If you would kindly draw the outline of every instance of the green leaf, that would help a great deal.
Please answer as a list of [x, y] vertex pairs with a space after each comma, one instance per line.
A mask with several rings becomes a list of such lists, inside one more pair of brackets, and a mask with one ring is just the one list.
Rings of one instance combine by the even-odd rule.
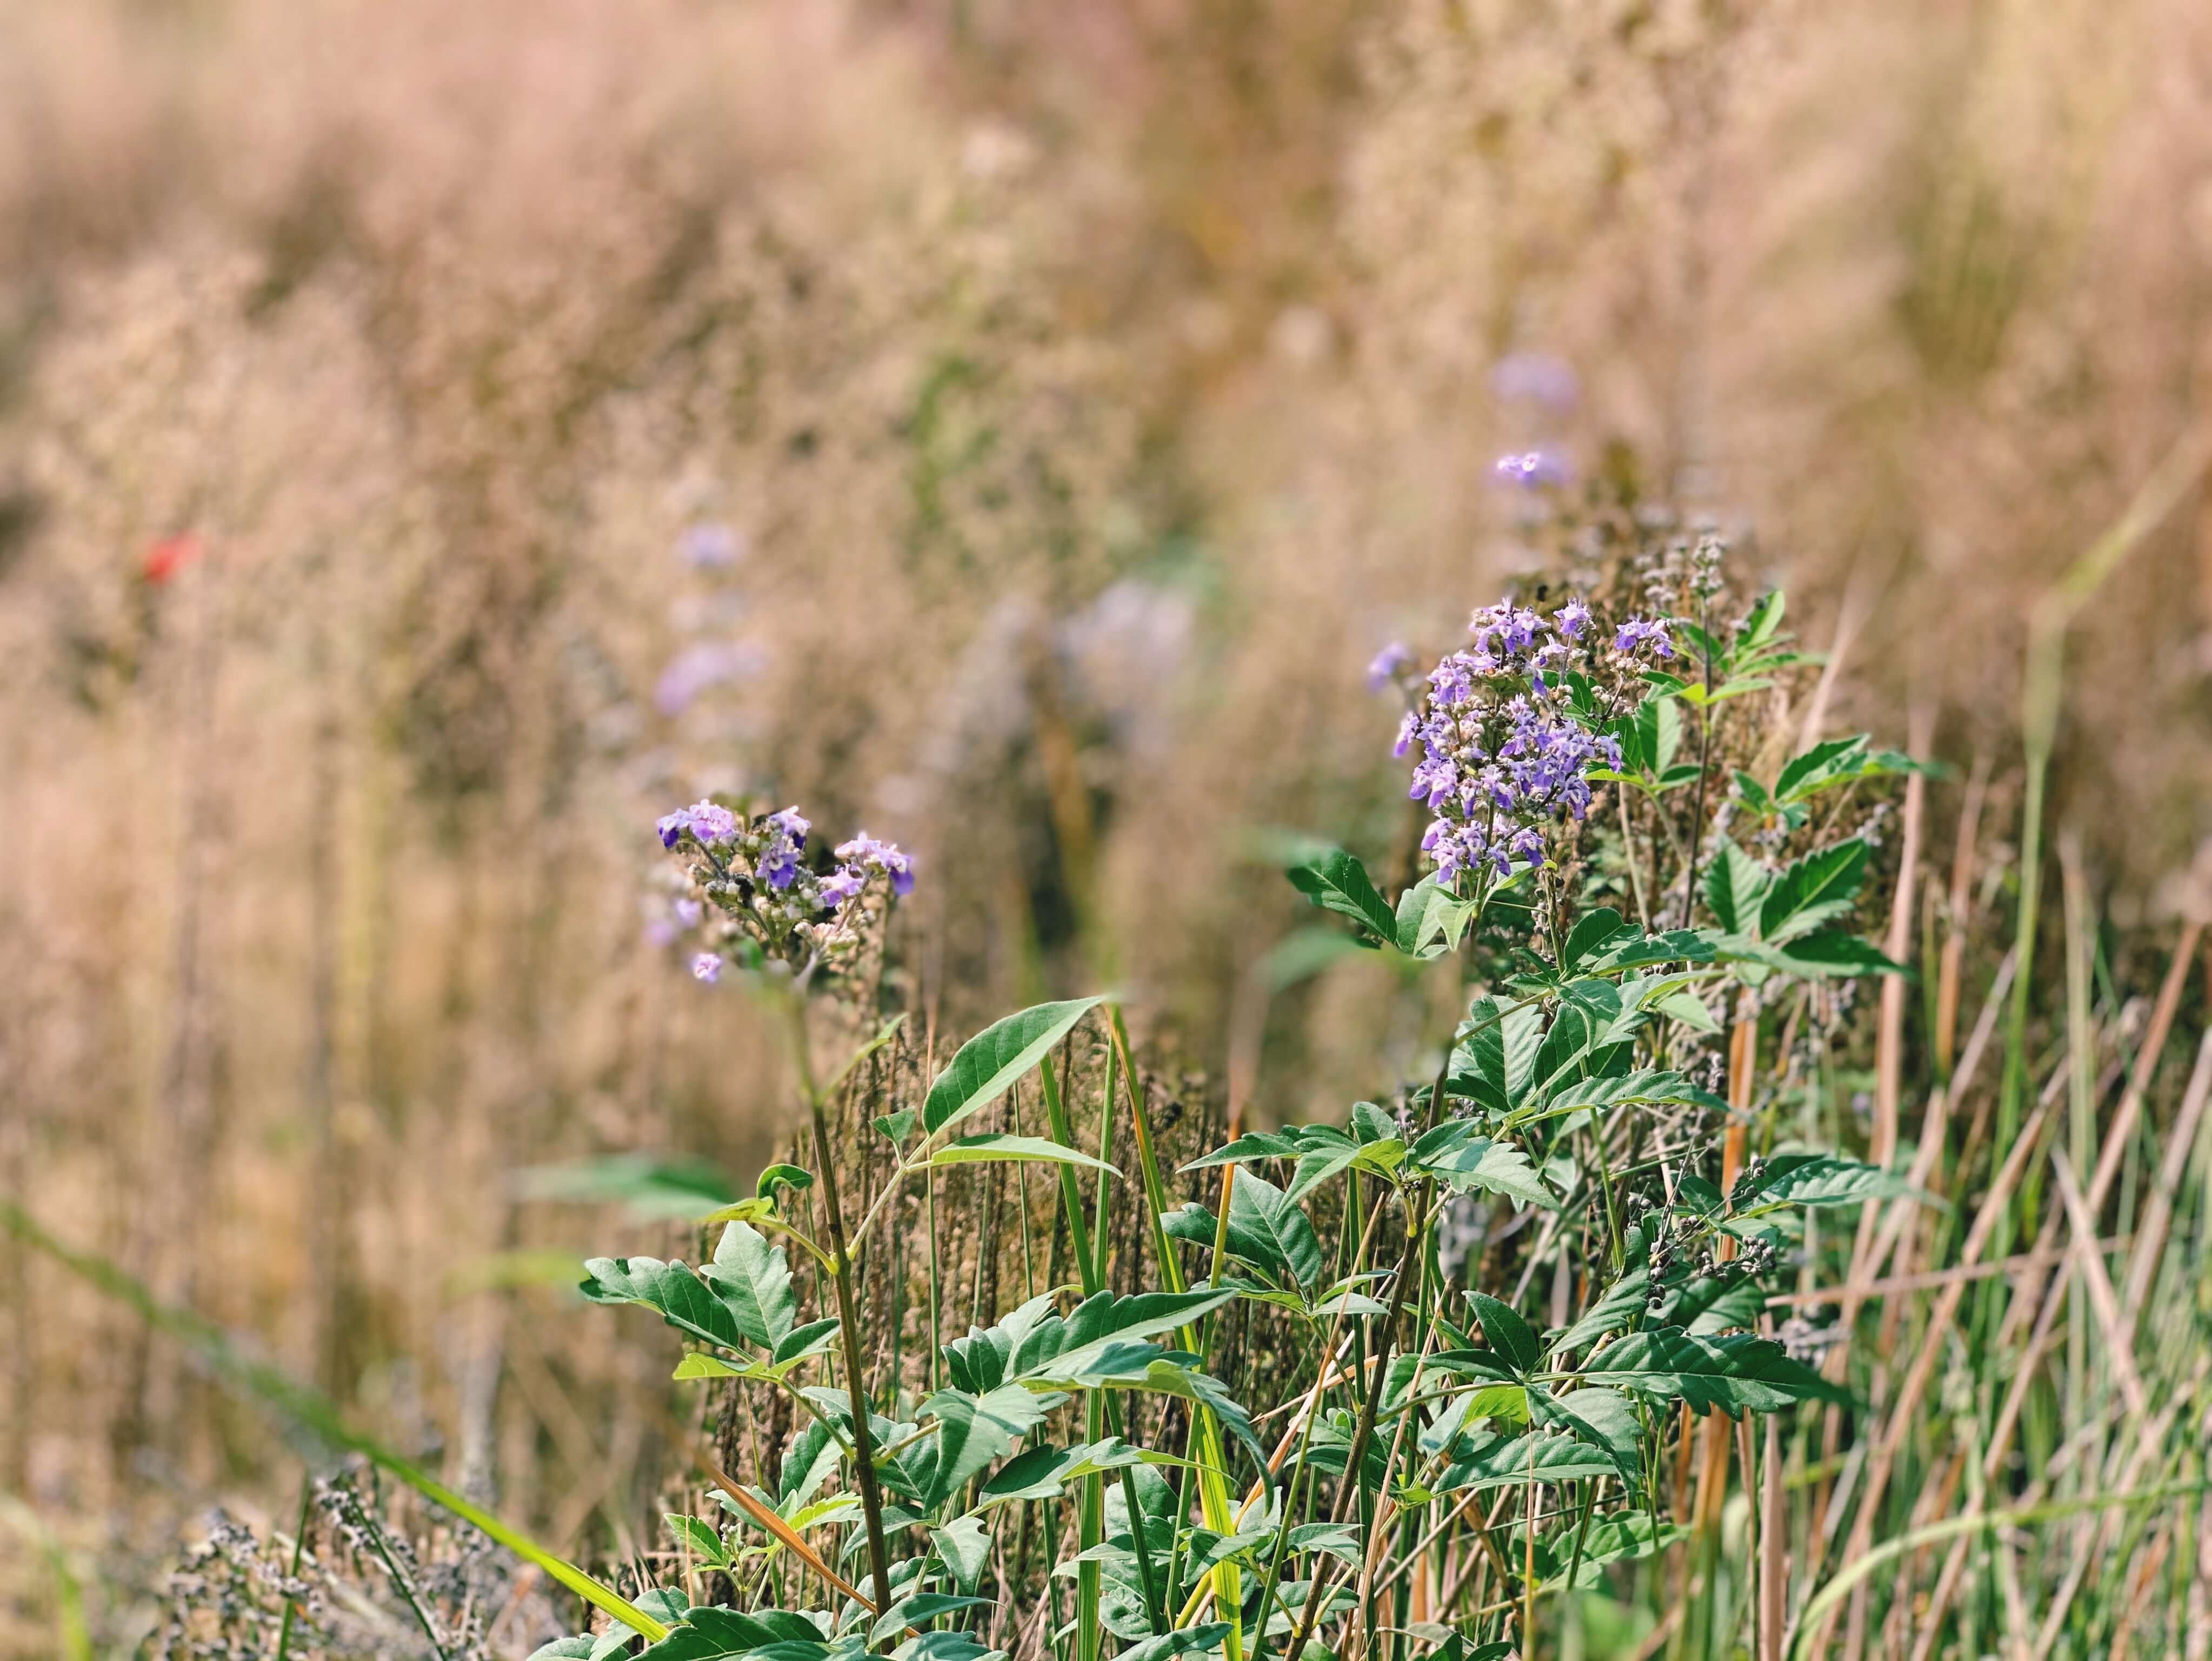
[[1583, 1362], [1584, 1378], [1655, 1396], [1680, 1398], [1698, 1415], [1717, 1409], [1732, 1418], [1747, 1410], [1771, 1412], [1806, 1399], [1848, 1402], [1849, 1396], [1789, 1356], [1780, 1345], [1748, 1334], [1708, 1337], [1694, 1336], [1676, 1327], [1628, 1334]]
[[836, 1317], [828, 1317], [795, 1328], [777, 1344], [771, 1358], [772, 1362], [779, 1366], [826, 1351], [840, 1323]]
[[[1226, 1242], [1230, 1252], [1282, 1282], [1309, 1291], [1317, 1284], [1327, 1265], [1323, 1250], [1305, 1214], [1278, 1189], [1241, 1167], [1233, 1177]], [[1163, 1220], [1170, 1238], [1185, 1239], [1210, 1247], [1217, 1237], [1217, 1218], [1205, 1206], [1193, 1202]]]
[[1049, 1162], [1076, 1165], [1100, 1171], [1119, 1178], [1122, 1174], [1111, 1165], [1048, 1139], [1005, 1133], [988, 1133], [963, 1137], [934, 1151], [925, 1163], [936, 1167], [995, 1162]]
[[1615, 943], [1641, 939], [1641, 930], [1625, 922], [1618, 911], [1609, 907], [1600, 907], [1583, 912], [1577, 920], [1565, 941], [1559, 963], [1563, 973], [1575, 970], [1586, 958]]
[[729, 1362], [708, 1353], [696, 1351], [684, 1354], [671, 1376], [675, 1381], [715, 1378], [737, 1378], [768, 1382], [773, 1377], [767, 1365], [757, 1361]]
[[839, 1467], [841, 1451], [826, 1422], [811, 1418], [793, 1434], [783, 1452], [780, 1464], [776, 1500], [778, 1510], [787, 1517], [806, 1506]]
[[991, 1542], [981, 1521], [971, 1515], [929, 1530], [932, 1544], [963, 1596], [973, 1593], [988, 1562]]
[[1868, 848], [1863, 839], [1854, 837], [1796, 861], [1779, 873], [1764, 897], [1759, 914], [1759, 933], [1767, 942], [1778, 944], [1804, 934], [1852, 909], [1863, 884], [1868, 859]]
[[1541, 1363], [1541, 1348], [1536, 1335], [1517, 1312], [1502, 1300], [1482, 1293], [1468, 1293], [1468, 1309], [1480, 1323], [1489, 1345], [1498, 1352], [1516, 1374], [1527, 1375]]
[[1860, 760], [1869, 741], [1866, 734], [1829, 739], [1815, 745], [1786, 764], [1778, 776], [1772, 794], [1776, 800], [1787, 803], [1805, 800], [1826, 787], [1858, 776]]
[[921, 1122], [933, 1136], [995, 1100], [1036, 1065], [1103, 998], [1096, 997], [1039, 1005], [998, 1021], [963, 1045], [932, 1085], [923, 1107]]
[[826, 1651], [818, 1628], [803, 1615], [780, 1610], [762, 1610], [748, 1613], [718, 1606], [699, 1606], [685, 1610], [683, 1623], [671, 1630], [667, 1636], [642, 1652], [641, 1661], [732, 1661], [783, 1644], [811, 1643]]
[[1220, 1649], [1231, 1629], [1228, 1623], [1207, 1623], [1174, 1630], [1144, 1640], [1123, 1650], [1117, 1661], [1170, 1661], [1182, 1655]]
[[[526, 1661], [589, 1661], [593, 1655], [599, 1640], [595, 1635], [587, 1634], [556, 1639], [532, 1652]], [[625, 1631], [623, 1637], [625, 1644], [635, 1635]]]
[[730, 1561], [717, 1530], [711, 1524], [687, 1514], [668, 1513], [663, 1518], [672, 1533], [685, 1543], [695, 1555], [702, 1558], [715, 1567], [726, 1567]]
[[754, 1343], [772, 1351], [792, 1333], [798, 1305], [784, 1250], [742, 1221], [726, 1223], [712, 1262], [700, 1270], [732, 1311], [739, 1331]]
[[1531, 1479], [1548, 1483], [1618, 1476], [1618, 1466], [1610, 1453], [1575, 1436], [1534, 1429], [1516, 1435], [1486, 1433], [1474, 1439], [1467, 1454], [1452, 1461], [1432, 1488], [1438, 1494], [1521, 1484]]
[[1858, 1203], [1869, 1199], [1899, 1197], [1916, 1193], [1902, 1177], [1872, 1165], [1823, 1155], [1785, 1154], [1771, 1159], [1753, 1186], [1738, 1195], [1735, 1208], [1739, 1215], [1784, 1205], [1814, 1207]]
[[1396, 909], [1395, 940], [1401, 952], [1419, 958], [1432, 958], [1456, 949], [1466, 928], [1477, 909], [1474, 902], [1462, 899], [1431, 873], [1401, 896]]
[[1883, 974], [1910, 975], [1909, 969], [1888, 958], [1870, 942], [1847, 933], [1832, 930], [1792, 940], [1783, 953], [1782, 963], [1793, 972], [1813, 977]]
[[980, 1396], [957, 1390], [942, 1390], [925, 1402], [923, 1410], [939, 1420], [938, 1455], [933, 1482], [924, 1496], [924, 1505], [933, 1512], [983, 1469], [1012, 1453], [1028, 1433], [1045, 1419], [1047, 1401], [1017, 1384], [1006, 1384]]
[[912, 1129], [919, 1116], [915, 1110], [908, 1108], [873, 1119], [873, 1128], [896, 1146], [902, 1143]]
[[1331, 848], [1316, 858], [1291, 866], [1286, 873], [1292, 884], [1316, 906], [1352, 918], [1379, 940], [1395, 942], [1398, 940], [1397, 916], [1378, 892], [1362, 862], [1341, 848]]
[[788, 1163], [776, 1163], [762, 1171], [757, 1183], [757, 1197], [774, 1202], [779, 1188], [788, 1187], [795, 1192], [802, 1192], [812, 1187], [815, 1180], [813, 1174], [803, 1168]]
[[1540, 1092], [1508, 1119], [1509, 1128], [1585, 1110], [1610, 1111], [1621, 1107], [1670, 1104], [1692, 1105], [1725, 1112], [1727, 1102], [1691, 1082], [1677, 1071], [1643, 1069], [1632, 1073], [1572, 1080], [1551, 1092]]
[[615, 1154], [565, 1165], [533, 1167], [520, 1172], [520, 1189], [525, 1199], [623, 1203], [642, 1220], [698, 1218], [739, 1198], [737, 1190], [722, 1171], [707, 1162], [641, 1154]]
[[1589, 1385], [1560, 1395], [1532, 1385], [1528, 1399], [1531, 1415], [1536, 1423], [1565, 1430], [1585, 1443], [1604, 1451], [1623, 1482], [1632, 1489], [1642, 1486], [1641, 1428], [1630, 1397], [1618, 1390]]
[[742, 1351], [747, 1337], [732, 1307], [682, 1261], [665, 1262], [650, 1257], [587, 1259], [581, 1289], [587, 1300], [605, 1304], [639, 1304], [656, 1310], [670, 1325], [729, 1350]]
[[989, 1606], [991, 1599], [970, 1596], [923, 1591], [896, 1600], [889, 1609], [878, 1617], [870, 1629], [868, 1642], [872, 1646], [895, 1636], [908, 1627], [921, 1628], [945, 1615], [969, 1608]]
[[1748, 933], [1756, 919], [1771, 879], [1762, 867], [1725, 836], [1717, 844], [1705, 879], [1704, 898], [1723, 929], [1730, 934]]
[[1556, 1203], [1523, 1153], [1516, 1147], [1480, 1135], [1468, 1121], [1450, 1121], [1432, 1129], [1417, 1141], [1408, 1155], [1409, 1166], [1437, 1178], [1456, 1192], [1483, 1190], [1503, 1194], [1525, 1203], [1549, 1207]]

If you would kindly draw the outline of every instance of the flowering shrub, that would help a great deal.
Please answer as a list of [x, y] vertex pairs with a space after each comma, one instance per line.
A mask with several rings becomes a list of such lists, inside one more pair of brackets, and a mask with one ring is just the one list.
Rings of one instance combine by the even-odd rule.
[[[647, 1591], [652, 1656], [975, 1661], [990, 1652], [976, 1615], [1011, 1597], [1016, 1646], [1095, 1661], [1115, 1642], [1131, 1658], [1349, 1655], [1413, 1634], [1462, 1661], [1537, 1651], [1549, 1597], [1712, 1535], [1706, 1491], [1688, 1508], [1668, 1468], [1696, 1441], [1726, 1469], [1730, 1439], [1700, 1422], [1847, 1398], [1763, 1329], [1765, 1285], [1802, 1241], [1805, 1211], [1899, 1196], [1891, 1172], [1797, 1146], [1748, 1147], [1744, 1039], [1784, 986], [1802, 993], [1897, 969], [1851, 930], [1869, 853], [1863, 838], [1808, 831], [1814, 798], [1903, 765], [1851, 739], [1708, 792], [1712, 770], [1744, 757], [1723, 728], [1745, 684], [1794, 669], [1777, 594], [1719, 629], [1721, 545], [1709, 538], [1656, 551], [1640, 574], [1643, 606], [1613, 609], [1621, 583], [1485, 606], [1425, 677], [1394, 644], [1368, 672], [1409, 699], [1395, 747], [1424, 815], [1422, 875], [1394, 902], [1347, 850], [1317, 849], [1288, 875], [1365, 946], [1412, 966], [1449, 964], [1463, 1011], [1428, 1074], [1332, 1123], [1245, 1130], [1187, 1167], [1200, 1196], [1174, 1204], [1117, 1013], [1093, 998], [1026, 1009], [963, 1045], [917, 1103], [874, 1119], [892, 1172], [849, 1216], [823, 1107], [891, 1028], [819, 1082], [806, 1021], [789, 1024], [815, 1159], [773, 1167], [755, 1195], [713, 1211], [708, 1260], [592, 1259], [586, 1296], [653, 1309], [693, 1345], [676, 1375], [782, 1396], [799, 1414], [773, 1487], [712, 1475], [728, 1518], [670, 1518], [702, 1579]], [[940, 1348], [926, 1397], [879, 1378], [859, 1336], [872, 1318], [854, 1268], [890, 1202], [952, 1168], [1050, 1167], [1077, 1275]], [[824, 856], [796, 809], [752, 815], [705, 800], [659, 821], [720, 934], [695, 971], [712, 980], [727, 962], [808, 971], [850, 951], [872, 910], [911, 889], [912, 861], [864, 833]], [[1256, 1320], [1291, 1360], [1292, 1392], [1263, 1415], [1225, 1383]], [[1095, 1146], [1076, 1134], [1072, 1073], [1052, 1052], [1095, 1023], [1109, 1055]], [[1675, 928], [1650, 922], [1633, 801], [1658, 825], [1693, 788], [1691, 826], [1651, 832], [1655, 886], [1686, 897]], [[1122, 1183], [1143, 1215], [1144, 1262], [1115, 1263], [1104, 1250]], [[1048, 1135], [978, 1127], [1034, 1074]], [[1516, 1286], [1474, 1272], [1481, 1241], [1530, 1242]], [[541, 1657], [606, 1654], [627, 1628], [550, 1645]], [[1134, 1134], [1134, 1169], [1114, 1161], [1117, 1077]], [[1556, 1286], [1550, 1325], [1527, 1308], [1532, 1276], [1548, 1261]], [[805, 1307], [790, 1248], [817, 1267], [824, 1306]], [[1774, 828], [1755, 856], [1726, 836], [1752, 818]], [[1610, 801], [1624, 829], [1613, 847], [1583, 845]], [[1732, 1065], [1707, 1047], [1729, 1020], [1740, 1034]], [[1637, 922], [1603, 899], [1628, 890], [1641, 896]]]

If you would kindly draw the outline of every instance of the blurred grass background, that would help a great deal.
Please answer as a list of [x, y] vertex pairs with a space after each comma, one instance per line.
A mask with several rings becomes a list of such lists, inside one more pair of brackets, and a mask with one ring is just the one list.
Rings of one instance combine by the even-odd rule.
[[[1488, 470], [1500, 449], [1552, 444], [1747, 532], [1753, 569], [1786, 581], [1810, 643], [1846, 653], [1832, 713], [1899, 740], [1915, 709], [1963, 774], [1982, 757], [2008, 824], [2027, 606], [2112, 516], [2212, 391], [2212, 14], [2191, 3], [1718, 4], [1152, 0], [936, 3], [6, 0], [0, 26], [0, 1189], [235, 1328], [418, 1447], [476, 1426], [515, 1512], [580, 1529], [579, 1472], [647, 1470], [655, 1360], [562, 1305], [469, 1298], [465, 1270], [494, 1252], [584, 1245], [576, 1224], [508, 1204], [516, 1166], [603, 1147], [674, 1147], [747, 1168], [781, 1129], [772, 1053], [738, 999], [700, 994], [654, 938], [657, 813], [713, 788], [750, 788], [921, 853], [918, 997], [956, 1034], [1028, 997], [1115, 981], [1192, 1067], [1219, 1070], [1237, 988], [1301, 913], [1243, 833], [1285, 824], [1379, 846], [1401, 839], [1392, 708], [1364, 691], [1362, 666], [1393, 636], [1435, 646], [1530, 557]], [[2098, 910], [2124, 926], [2211, 902], [2212, 508], [2193, 497], [2104, 591], [2071, 638], [2052, 818], [2077, 832]], [[283, 1504], [292, 1475], [258, 1427], [131, 1326], [0, 1245], [0, 1488], [106, 1536], [152, 1542], [218, 1488]], [[1389, 977], [1355, 963], [1275, 1006], [1260, 1112], [1326, 1113], [1372, 1086]], [[1522, 396], [1494, 368], [1535, 354], [1573, 367], [1575, 402]]]

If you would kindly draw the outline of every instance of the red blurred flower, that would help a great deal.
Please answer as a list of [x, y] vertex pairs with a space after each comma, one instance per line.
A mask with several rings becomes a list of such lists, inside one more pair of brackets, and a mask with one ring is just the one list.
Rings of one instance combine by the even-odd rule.
[[166, 583], [204, 552], [204, 545], [196, 534], [186, 532], [155, 540], [149, 547], [142, 561], [142, 575], [146, 581], [157, 585]]

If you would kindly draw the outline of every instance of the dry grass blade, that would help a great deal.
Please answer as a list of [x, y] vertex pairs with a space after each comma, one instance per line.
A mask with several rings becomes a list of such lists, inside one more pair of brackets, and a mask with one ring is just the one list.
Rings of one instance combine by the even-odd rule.
[[2212, 1031], [2201, 1040], [2197, 1059], [2170, 1136], [2131, 1255], [2120, 1302], [2125, 1328], [2130, 1333], [2149, 1292], [2172, 1220], [2175, 1199], [2192, 1155], [2212, 1089]]
[[2051, 1155], [2053, 1171], [2074, 1234], [2074, 1255], [2085, 1280], [2090, 1300], [2106, 1344], [2109, 1360], [2132, 1415], [2139, 1419], [2148, 1412], [2149, 1402], [2131, 1355], [2126, 1331], [2104, 1262], [2094, 1221], [2063, 1150], [2054, 1147]]

